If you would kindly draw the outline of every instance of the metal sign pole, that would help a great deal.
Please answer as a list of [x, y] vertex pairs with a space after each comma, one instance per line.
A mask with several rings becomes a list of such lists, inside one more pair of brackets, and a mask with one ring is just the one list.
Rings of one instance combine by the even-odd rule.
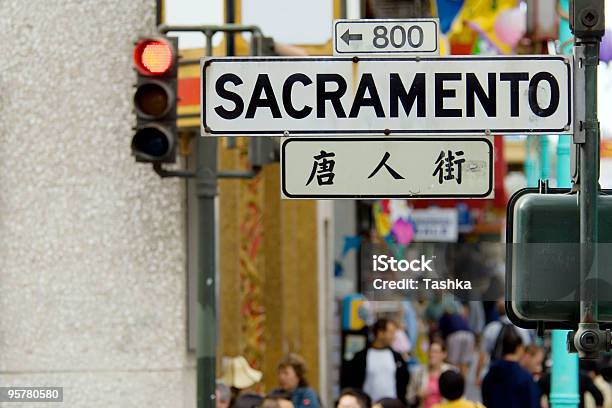
[[[217, 310], [216, 297], [216, 260], [217, 240], [215, 224], [215, 202], [219, 178], [242, 179], [252, 178], [255, 173], [240, 171], [217, 171], [217, 137], [197, 137], [197, 170], [193, 172], [166, 170], [158, 166], [154, 166], [155, 171], [162, 177], [195, 178], [198, 203], [198, 274], [197, 309], [196, 313], [197, 327], [196, 353], [197, 391], [197, 408], [208, 408], [214, 405], [216, 385]], [[202, 32], [206, 38], [206, 56], [213, 56], [213, 35], [218, 32], [233, 33], [250, 32], [252, 36], [251, 51], [259, 54], [262, 33], [259, 27], [233, 24], [226, 24], [219, 26], [168, 26], [162, 25], [158, 27], [158, 31], [165, 34], [171, 31], [186, 32]]]
[[[199, 249], [198, 260], [199, 277], [197, 283], [198, 287], [197, 296], [197, 342], [196, 346], [197, 364], [197, 406], [202, 408], [214, 405], [216, 369], [216, 310], [215, 287], [216, 254], [215, 213], [215, 199], [217, 192], [217, 138], [198, 138], [197, 145], [196, 191], [198, 202], [198, 245]], [[206, 32], [207, 41], [206, 56], [212, 56], [212, 33]]]
[[598, 201], [597, 203], [599, 172], [599, 124], [597, 118], [597, 67], [599, 59], [599, 42], [590, 42], [581, 44], [577, 47], [583, 50], [576, 50], [583, 54], [585, 74], [585, 97], [586, 101], [585, 110], [585, 120], [583, 126], [585, 130], [585, 143], [580, 145], [580, 203], [581, 271], [581, 291], [580, 314], [582, 323], [597, 323], [598, 319], [597, 296], [597, 288], [587, 284], [587, 279], [593, 280], [597, 279], [597, 249], [596, 244], [598, 240]]
[[575, 41], [574, 53], [575, 57], [575, 72], [584, 76], [584, 90], [577, 88], [577, 92], [584, 92], [584, 110], [576, 118], [576, 133], [574, 142], [579, 144], [580, 169], [579, 174], [580, 244], [580, 320], [577, 333], [570, 335], [573, 345], [581, 357], [593, 358], [598, 356], [600, 351], [610, 349], [610, 333], [599, 330], [597, 282], [598, 276], [598, 253], [597, 249], [598, 235], [599, 154], [600, 136], [597, 112], [597, 68], [599, 61], [599, 45], [603, 36], [604, 18], [604, 2], [597, 0], [574, 0], [571, 6], [571, 20]]

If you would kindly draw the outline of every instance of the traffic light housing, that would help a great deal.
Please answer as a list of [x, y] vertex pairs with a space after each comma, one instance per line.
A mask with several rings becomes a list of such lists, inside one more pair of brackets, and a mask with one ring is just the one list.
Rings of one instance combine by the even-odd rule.
[[[580, 258], [581, 254], [579, 208], [577, 198], [569, 189], [549, 188], [546, 193], [540, 193], [537, 188], [525, 188], [512, 195], [508, 205], [506, 239], [507, 243], [506, 274], [507, 315], [513, 323], [523, 328], [537, 328], [539, 324], [543, 329], [575, 329], [580, 319], [579, 289], [581, 285], [580, 278]], [[599, 242], [597, 246], [598, 258], [590, 260], [598, 263], [598, 279], [587, 279], [583, 284], [596, 286], [598, 294], [599, 322], [605, 328], [610, 328], [612, 321], [612, 259], [609, 255], [612, 251], [612, 190], [602, 190], [599, 196]], [[585, 246], [582, 250], [593, 250]]]
[[178, 136], [176, 123], [178, 56], [178, 41], [177, 37], [153, 36], [140, 39], [136, 44], [134, 51], [134, 67], [137, 73], [137, 79], [133, 101], [133, 105], [136, 116], [136, 126], [131, 145], [132, 154], [138, 162], [155, 163], [174, 163], [176, 158], [176, 149]]

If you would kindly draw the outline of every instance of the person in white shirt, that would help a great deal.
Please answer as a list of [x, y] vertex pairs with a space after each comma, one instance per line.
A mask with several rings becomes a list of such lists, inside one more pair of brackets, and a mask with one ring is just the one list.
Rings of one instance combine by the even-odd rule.
[[395, 337], [395, 332], [398, 327], [394, 321], [386, 319], [380, 319], [373, 325], [372, 330], [374, 339], [369, 347], [355, 354], [353, 360], [348, 364], [347, 369], [343, 376], [343, 381], [344, 386], [360, 389], [366, 393], [375, 401], [385, 398], [396, 398], [405, 403], [406, 391], [409, 378], [409, 374], [406, 363], [400, 354], [394, 351], [390, 347]]

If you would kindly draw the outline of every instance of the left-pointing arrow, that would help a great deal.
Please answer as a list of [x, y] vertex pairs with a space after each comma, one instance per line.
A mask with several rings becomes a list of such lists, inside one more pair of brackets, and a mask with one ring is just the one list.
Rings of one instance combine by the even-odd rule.
[[350, 29], [347, 29], [345, 33], [340, 37], [347, 45], [350, 45], [350, 41], [361, 41], [362, 39], [362, 35], [360, 34], [352, 34], [350, 33]]

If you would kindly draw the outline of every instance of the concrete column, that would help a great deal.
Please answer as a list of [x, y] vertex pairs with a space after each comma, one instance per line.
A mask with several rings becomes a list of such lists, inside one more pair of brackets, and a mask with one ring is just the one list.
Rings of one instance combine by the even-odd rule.
[[0, 30], [3, 40], [0, 68], [0, 367], [0, 385], [37, 386], [63, 386], [65, 407], [182, 407], [191, 404], [195, 371], [186, 350], [184, 198], [183, 181], [159, 179], [148, 165], [134, 163], [129, 147], [135, 120], [132, 111], [134, 73], [131, 67], [132, 44], [140, 35], [155, 32], [155, 1], [145, 0], [90, 2], [67, 0], [62, 2], [5, 0], [0, 11]]

